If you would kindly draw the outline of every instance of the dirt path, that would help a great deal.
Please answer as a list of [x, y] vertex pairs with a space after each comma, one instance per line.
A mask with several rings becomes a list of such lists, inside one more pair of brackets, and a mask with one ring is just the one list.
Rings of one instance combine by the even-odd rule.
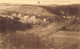
[[76, 32], [64, 31], [59, 31], [59, 32], [52, 34], [54, 35], [48, 36], [52, 38], [54, 37], [63, 38], [67, 38], [76, 39], [80, 39], [80, 32]]

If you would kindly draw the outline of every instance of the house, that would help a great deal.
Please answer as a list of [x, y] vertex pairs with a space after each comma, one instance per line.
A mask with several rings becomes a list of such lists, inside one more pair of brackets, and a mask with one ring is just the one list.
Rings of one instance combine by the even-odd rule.
[[20, 22], [25, 23], [27, 23], [29, 21], [30, 17], [28, 15], [26, 16], [21, 17], [21, 18]]
[[12, 14], [13, 17], [17, 17], [17, 14], [15, 13]]
[[71, 16], [63, 16], [63, 18], [66, 18], [71, 19], [73, 17]]
[[69, 19], [73, 18], [71, 16], [67, 16], [68, 20]]
[[44, 22], [48, 21], [44, 18], [43, 21]]
[[26, 20], [27, 22], [30, 18], [28, 15], [26, 16], [24, 16], [20, 19], [22, 20]]
[[17, 16], [18, 18], [22, 18], [22, 14], [19, 13]]
[[8, 16], [8, 18], [15, 19], [11, 16]]
[[37, 20], [35, 16], [31, 16], [30, 20], [34, 25], [37, 21]]
[[66, 16], [63, 16], [63, 18], [66, 18]]

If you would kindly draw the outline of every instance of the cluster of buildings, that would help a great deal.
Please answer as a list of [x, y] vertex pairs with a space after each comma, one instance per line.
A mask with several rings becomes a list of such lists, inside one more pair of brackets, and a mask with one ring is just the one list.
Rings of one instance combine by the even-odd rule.
[[13, 13], [10, 15], [4, 15], [0, 14], [2, 17], [7, 17], [13, 19], [15, 18], [13, 17], [16, 17], [20, 19], [19, 21], [23, 23], [29, 23], [36, 24], [40, 23], [47, 22], [46, 18], [40, 19], [35, 17], [37, 16], [33, 15], [25, 15], [18, 13]]

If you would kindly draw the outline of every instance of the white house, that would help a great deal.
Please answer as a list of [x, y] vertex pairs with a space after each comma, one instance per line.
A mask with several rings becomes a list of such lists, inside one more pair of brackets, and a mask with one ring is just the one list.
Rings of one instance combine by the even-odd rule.
[[8, 18], [15, 19], [11, 16], [8, 16]]
[[43, 21], [46, 22], [46, 19], [44, 17]]
[[29, 19], [30, 21], [31, 22], [34, 24], [38, 21], [37, 20], [35, 16], [33, 16]]
[[23, 23], [27, 23], [29, 21], [30, 17], [28, 15], [20, 18], [22, 19], [20, 21]]
[[18, 15], [15, 13], [13, 13], [12, 16], [15, 17]]
[[22, 14], [19, 13], [17, 16], [18, 18], [22, 18]]

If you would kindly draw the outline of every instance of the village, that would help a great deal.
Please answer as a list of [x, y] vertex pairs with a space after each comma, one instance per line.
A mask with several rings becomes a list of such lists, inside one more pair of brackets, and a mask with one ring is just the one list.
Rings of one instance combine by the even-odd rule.
[[10, 15], [4, 15], [0, 14], [0, 16], [5, 17], [12, 19], [14, 19], [14, 17], [18, 18], [20, 20], [17, 20], [23, 23], [28, 23], [35, 24], [44, 23], [48, 23], [50, 22], [46, 20], [48, 19], [44, 18], [42, 19], [38, 18], [34, 15], [23, 15], [19, 13], [17, 14], [18, 13], [14, 13]]

